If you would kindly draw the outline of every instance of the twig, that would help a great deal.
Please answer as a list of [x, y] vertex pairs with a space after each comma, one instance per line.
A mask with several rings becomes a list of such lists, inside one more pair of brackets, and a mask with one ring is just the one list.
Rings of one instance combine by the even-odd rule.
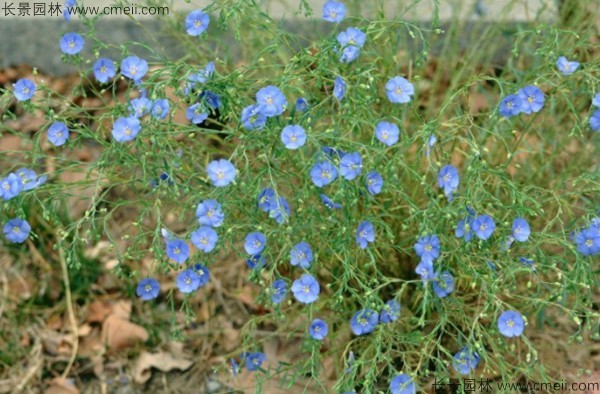
[[19, 378], [19, 384], [14, 388], [16, 393], [22, 392], [28, 383], [32, 378], [41, 368], [44, 360], [41, 354], [42, 350], [42, 346], [39, 338], [35, 335], [36, 341], [31, 351], [28, 360], [35, 360], [30, 366], [25, 375]]
[[67, 266], [62, 245], [59, 240], [59, 256], [65, 290], [66, 304], [73, 335], [73, 344], [71, 356], [67, 365], [61, 376], [66, 379], [74, 363], [78, 349], [78, 329], [73, 307]]

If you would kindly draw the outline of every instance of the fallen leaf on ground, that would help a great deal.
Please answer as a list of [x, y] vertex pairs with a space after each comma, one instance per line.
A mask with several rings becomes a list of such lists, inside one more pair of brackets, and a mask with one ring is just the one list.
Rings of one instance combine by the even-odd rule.
[[51, 381], [49, 386], [43, 394], [79, 394], [80, 392], [79, 390], [70, 379], [66, 379], [58, 377]]
[[139, 342], [145, 342], [149, 336], [147, 332], [143, 327], [133, 323], [114, 314], [112, 314], [104, 321], [102, 329], [102, 341], [107, 346], [110, 351], [118, 351], [134, 345]]
[[168, 372], [175, 369], [184, 371], [192, 366], [193, 362], [182, 355], [177, 356], [171, 353], [162, 351], [155, 353], [150, 353], [145, 351], [140, 354], [133, 368], [133, 375], [135, 382], [142, 384], [148, 381], [151, 376], [151, 369], [155, 368], [163, 372]]

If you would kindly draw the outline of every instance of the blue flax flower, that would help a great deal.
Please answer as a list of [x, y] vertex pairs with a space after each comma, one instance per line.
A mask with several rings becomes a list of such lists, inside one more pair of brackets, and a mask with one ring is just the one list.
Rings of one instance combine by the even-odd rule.
[[526, 242], [530, 235], [530, 228], [528, 222], [523, 218], [517, 218], [513, 221], [512, 230], [512, 235], [517, 241], [522, 242]]
[[523, 113], [528, 114], [539, 112], [543, 108], [545, 100], [544, 94], [538, 87], [531, 85], [519, 90], [518, 94], [521, 100], [521, 109]]
[[390, 102], [395, 103], [408, 103], [411, 99], [414, 94], [414, 86], [406, 79], [400, 76], [397, 76], [390, 79], [386, 84], [386, 93], [388, 98]]
[[24, 78], [18, 80], [13, 86], [14, 90], [13, 93], [15, 97], [18, 101], [24, 101], [28, 100], [32, 98], [36, 90], [36, 86], [34, 82], [29, 79]]
[[140, 58], [136, 56], [129, 56], [122, 60], [120, 67], [122, 75], [135, 81], [135, 82], [139, 82], [146, 74], [148, 70], [148, 64], [145, 60]]
[[310, 172], [311, 179], [316, 186], [321, 187], [328, 185], [336, 179], [338, 175], [338, 172], [336, 168], [331, 162], [327, 161], [322, 161], [315, 164], [312, 168]]
[[63, 35], [60, 41], [60, 48], [62, 52], [68, 55], [74, 55], [79, 53], [83, 49], [85, 42], [82, 36], [74, 32], [70, 32]]
[[293, 247], [290, 253], [291, 261], [291, 265], [295, 266], [299, 266], [306, 269], [310, 268], [311, 263], [313, 259], [313, 253], [311, 248], [309, 244], [305, 242], [300, 242]]
[[342, 205], [338, 203], [336, 203], [327, 196], [324, 194], [320, 194], [321, 200], [322, 202], [327, 208], [332, 209], [338, 209], [342, 208]]
[[279, 88], [270, 85], [259, 90], [256, 95], [256, 100], [258, 104], [262, 106], [261, 112], [266, 116], [269, 117], [277, 116], [282, 114], [286, 108], [288, 103], [284, 95]]
[[368, 243], [374, 242], [375, 238], [375, 232], [374, 227], [372, 223], [368, 221], [364, 221], [359, 224], [356, 233], [356, 243], [361, 249], [365, 249], [368, 245]]
[[172, 238], [167, 240], [166, 244], [167, 254], [168, 257], [173, 260], [180, 264], [182, 264], [188, 259], [190, 251], [189, 252], [189, 247], [185, 241], [177, 238]]
[[295, 111], [300, 113], [308, 111], [309, 105], [308, 101], [304, 98], [303, 99], [302, 97], [297, 99], [295, 107]]
[[272, 285], [271, 286], [272, 296], [271, 294], [271, 299], [274, 304], [278, 304], [282, 302], [285, 298], [288, 292], [287, 285], [286, 281], [283, 279], [279, 279], [275, 281], [274, 281]]
[[350, 321], [350, 325], [352, 332], [356, 335], [365, 335], [373, 332], [379, 321], [379, 316], [377, 312], [371, 309], [366, 308], [358, 311], [354, 313]]
[[209, 24], [210, 20], [209, 15], [199, 9], [190, 12], [186, 17], [185, 22], [185, 26], [187, 34], [194, 36], [198, 36], [204, 32], [207, 28]]
[[338, 101], [342, 100], [346, 92], [346, 82], [339, 76], [334, 80], [334, 84], [333, 95]]
[[267, 359], [265, 354], [261, 352], [257, 352], [253, 353], [246, 353], [243, 358], [244, 360], [245, 358], [245, 365], [248, 371], [255, 371], [261, 368], [262, 365], [266, 360]]
[[260, 193], [258, 197], [258, 205], [259, 209], [265, 212], [268, 212], [272, 210], [276, 204], [276, 200], [277, 196], [273, 188], [264, 188]]
[[202, 91], [199, 96], [199, 99], [204, 103], [210, 108], [213, 110], [215, 110], [221, 107], [221, 100], [219, 95], [213, 92], [209, 91]]
[[494, 231], [496, 226], [494, 220], [488, 215], [479, 215], [474, 219], [472, 224], [473, 230], [478, 238], [482, 240], [486, 240], [490, 238]]
[[19, 218], [14, 218], [6, 222], [3, 228], [4, 234], [7, 240], [13, 243], [23, 243], [28, 239], [31, 228], [27, 221]]
[[208, 118], [209, 114], [203, 108], [200, 103], [196, 103], [186, 108], [186, 118], [194, 124], [200, 124]]
[[432, 148], [434, 147], [437, 142], [437, 139], [435, 135], [433, 134], [431, 134], [427, 142], [426, 146], [426, 150], [425, 154], [427, 158], [429, 158], [431, 153]]
[[339, 23], [344, 19], [346, 12], [346, 8], [344, 4], [340, 2], [334, 1], [327, 1], [323, 6], [322, 13], [323, 11], [323, 19], [329, 22], [335, 23]]
[[501, 116], [506, 117], [511, 117], [517, 115], [522, 112], [523, 108], [523, 101], [521, 97], [517, 94], [511, 94], [502, 99], [499, 105], [499, 112]]
[[160, 286], [158, 281], [154, 278], [143, 278], [138, 284], [136, 291], [137, 296], [141, 298], [142, 300], [147, 301], [158, 297], [160, 290]]
[[296, 300], [301, 303], [308, 304], [313, 302], [317, 300], [320, 292], [320, 287], [318, 282], [312, 275], [308, 274], [303, 274], [300, 278], [296, 280], [292, 283], [291, 290]]
[[294, 150], [299, 148], [303, 146], [306, 142], [307, 137], [305, 131], [301, 126], [297, 125], [288, 125], [283, 128], [281, 135], [281, 140], [284, 144], [287, 149]]
[[69, 131], [65, 123], [59, 122], [55, 122], [48, 128], [47, 137], [49, 141], [56, 146], [61, 146], [65, 144], [69, 137]]
[[209, 163], [207, 167], [207, 172], [210, 179], [214, 186], [219, 187], [224, 187], [228, 185], [233, 182], [236, 176], [236, 169], [232, 163], [228, 160], [224, 159], [218, 159], [220, 160], [215, 160]]
[[324, 321], [320, 319], [314, 319], [311, 323], [309, 329], [309, 333], [312, 338], [321, 341], [327, 336], [328, 332], [328, 327], [325, 321]]
[[433, 261], [432, 259], [422, 259], [416, 267], [415, 272], [420, 276], [423, 281], [429, 280], [435, 278], [434, 272]]
[[340, 162], [340, 175], [348, 180], [352, 180], [356, 178], [361, 172], [362, 168], [362, 159], [361, 155], [357, 152], [348, 153], [343, 156]]
[[163, 99], [159, 99], [155, 100], [152, 106], [151, 113], [152, 117], [156, 119], [164, 119], [168, 116], [170, 108], [170, 105], [168, 99], [164, 98]]
[[71, 20], [71, 7], [73, 7], [76, 5], [76, 1], [74, 0], [65, 0], [64, 5], [64, 9], [63, 16], [64, 20], [69, 21]]
[[193, 266], [193, 269], [197, 275], [199, 279], [199, 287], [203, 287], [204, 286], [209, 282], [210, 278], [210, 273], [209, 269], [201, 264], [198, 263]]
[[376, 138], [387, 146], [391, 146], [395, 144], [399, 141], [400, 131], [397, 125], [391, 122], [381, 121], [376, 125], [375, 130], [375, 134]]
[[600, 93], [598, 93], [593, 97], [592, 102], [592, 106], [599, 108], [600, 108]]
[[138, 118], [132, 117], [121, 117], [116, 120], [114, 124], [111, 132], [114, 139], [118, 142], [128, 142], [133, 140], [137, 136], [141, 129], [141, 124]]
[[342, 54], [340, 58], [340, 62], [349, 63], [353, 61], [357, 58], [360, 53], [360, 50], [363, 46], [366, 40], [366, 34], [360, 30], [351, 26], [347, 30], [338, 34], [337, 39], [342, 48]]
[[381, 174], [375, 171], [372, 171], [367, 174], [366, 179], [366, 186], [368, 191], [371, 195], [375, 195], [380, 193], [382, 189], [384, 183]]
[[395, 321], [399, 318], [401, 307], [397, 301], [392, 299], [386, 302], [380, 313], [379, 319], [380, 323], [385, 324]]
[[580, 63], [576, 61], [569, 61], [566, 57], [562, 56], [560, 57], [559, 57], [556, 64], [558, 69], [560, 70], [563, 75], [570, 75], [577, 70], [577, 69], [580, 65]]
[[286, 222], [291, 214], [291, 213], [288, 201], [283, 197], [279, 196], [272, 205], [272, 207], [269, 213], [269, 217], [274, 219], [278, 224], [282, 224]]
[[191, 242], [200, 250], [206, 253], [211, 252], [215, 247], [218, 240], [218, 235], [216, 231], [211, 227], [206, 226], [202, 226], [191, 234]]
[[10, 173], [8, 176], [0, 180], [0, 196], [5, 200], [9, 200], [15, 197], [22, 191], [24, 187], [21, 179], [14, 173]]
[[600, 109], [595, 111], [594, 111], [590, 118], [589, 119], [589, 124], [591, 129], [596, 132], [600, 131]]
[[454, 356], [453, 361], [453, 368], [459, 373], [464, 375], [468, 375], [472, 370], [476, 368], [480, 360], [480, 356], [478, 354], [467, 347], [464, 347]]
[[454, 278], [450, 272], [444, 271], [433, 281], [433, 289], [435, 293], [440, 299], [445, 297], [454, 291]]
[[455, 166], [450, 165], [446, 165], [440, 169], [438, 176], [438, 184], [440, 188], [443, 188], [445, 196], [447, 197], [449, 201], [453, 201], [453, 193], [457, 190], [460, 180], [458, 171]]
[[214, 227], [218, 227], [222, 225], [224, 218], [221, 205], [215, 200], [211, 199], [207, 199], [199, 203], [196, 210], [196, 216], [198, 220], [199, 224]]
[[600, 253], [600, 236], [597, 229], [593, 227], [589, 227], [575, 234], [574, 240], [577, 245], [577, 250], [584, 256], [593, 256]]
[[262, 268], [267, 265], [266, 264], [266, 257], [259, 253], [249, 257], [246, 261], [248, 267], [253, 270], [253, 269], [258, 268], [258, 269]]
[[524, 320], [520, 313], [512, 310], [508, 310], [503, 312], [499, 317], [497, 323], [499, 331], [503, 336], [508, 337], [518, 337], [523, 333], [525, 324], [524, 325]]
[[267, 239], [263, 233], [259, 232], [252, 232], [247, 235], [245, 239], [244, 247], [246, 252], [250, 255], [254, 255], [259, 253], [263, 251], [266, 245]]
[[147, 99], [145, 92], [144, 92], [141, 97], [136, 98], [131, 100], [130, 103], [129, 112], [130, 116], [137, 117], [135, 118], [140, 118], [150, 113], [151, 109], [152, 109], [153, 103], [148, 97]]
[[408, 375], [404, 374], [399, 374], [392, 379], [390, 383], [390, 390], [391, 394], [416, 394], [416, 387], [414, 381]]
[[465, 218], [460, 220], [455, 231], [456, 238], [464, 238], [465, 242], [469, 242], [472, 238], [473, 233], [472, 228], [473, 219], [470, 215]]
[[[22, 189], [23, 191], [27, 191], [35, 189], [40, 183], [37, 174], [33, 170], [26, 168], [21, 168], [15, 172], [18, 178], [19, 178], [23, 188]], [[2, 195], [1, 191], [0, 195]]]
[[416, 254], [424, 261], [428, 261], [433, 262], [440, 254], [440, 241], [437, 235], [433, 234], [434, 235], [426, 235], [419, 238], [415, 244], [414, 247]]
[[102, 83], [106, 83], [116, 75], [116, 68], [112, 59], [106, 58], [99, 58], [94, 64], [93, 68], [93, 72], [95, 77], [98, 82]]
[[186, 294], [197, 290], [200, 286], [200, 278], [194, 270], [190, 269], [186, 269], [179, 273], [176, 279], [176, 285], [181, 292]]
[[263, 106], [259, 104], [255, 104], [246, 107], [243, 109], [241, 117], [242, 123], [244, 128], [248, 130], [259, 130], [263, 128], [266, 124], [267, 116], [262, 112]]

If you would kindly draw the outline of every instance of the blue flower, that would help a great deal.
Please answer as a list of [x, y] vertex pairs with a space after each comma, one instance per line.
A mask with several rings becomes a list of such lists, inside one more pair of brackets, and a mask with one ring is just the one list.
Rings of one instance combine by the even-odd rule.
[[194, 270], [199, 279], [199, 287], [203, 287], [204, 286], [209, 282], [210, 278], [210, 273], [209, 269], [201, 264], [198, 263], [193, 266], [193, 270]]
[[324, 321], [320, 319], [314, 319], [311, 323], [309, 329], [310, 336], [314, 339], [321, 341], [327, 336], [328, 332], [328, 327], [325, 321]]
[[480, 358], [478, 354], [467, 347], [464, 347], [454, 356], [453, 361], [453, 368], [459, 373], [464, 375], [468, 375], [472, 370], [476, 368], [480, 360]]
[[166, 244], [167, 254], [168, 257], [173, 260], [180, 264], [182, 264], [188, 259], [189, 255], [189, 247], [185, 241], [177, 238], [172, 238], [167, 240]]
[[191, 90], [195, 88], [199, 83], [202, 84], [208, 81], [209, 78], [214, 74], [215, 68], [215, 64], [211, 61], [206, 65], [204, 69], [199, 71], [198, 73], [190, 74], [187, 79], [187, 81], [184, 87], [184, 94], [189, 94]]
[[207, 28], [209, 24], [210, 20], [209, 15], [199, 9], [190, 12], [187, 16], [185, 20], [185, 26], [187, 34], [194, 36], [198, 36], [204, 32]]
[[13, 86], [14, 90], [13, 93], [15, 97], [18, 101], [24, 101], [28, 100], [32, 98], [36, 90], [36, 86], [34, 82], [29, 79], [24, 78], [18, 80]]
[[263, 106], [258, 104], [254, 104], [246, 107], [243, 109], [241, 117], [242, 123], [244, 128], [248, 130], [262, 129], [266, 124], [267, 116], [262, 112]]
[[206, 112], [204, 112], [204, 108], [199, 103], [195, 103], [186, 109], [186, 118], [194, 124], [200, 124], [208, 118], [209, 114]]
[[531, 85], [519, 90], [518, 94], [521, 100], [522, 105], [521, 109], [523, 113], [528, 114], [539, 112], [544, 106], [545, 98], [543, 93], [538, 87]]
[[200, 278], [194, 270], [190, 269], [186, 269], [179, 273], [176, 279], [176, 285], [181, 292], [186, 294], [197, 290], [200, 286]]
[[384, 183], [381, 174], [375, 171], [372, 171], [367, 174], [366, 179], [366, 186], [368, 191], [371, 195], [375, 195], [380, 193], [382, 189]]
[[478, 238], [482, 240], [487, 240], [493, 233], [495, 229], [495, 223], [493, 219], [488, 215], [480, 215], [474, 219], [472, 224], [473, 230]]
[[368, 243], [374, 242], [375, 238], [375, 234], [374, 227], [372, 223], [368, 221], [364, 221], [359, 224], [356, 233], [356, 243], [361, 249], [365, 249], [368, 245]]
[[217, 227], [221, 226], [224, 220], [224, 216], [221, 205], [215, 200], [211, 199], [207, 199], [199, 203], [196, 210], [196, 216], [198, 220], [199, 224], [206, 226]]
[[199, 96], [199, 99], [203, 101], [207, 106], [214, 110], [220, 108], [221, 104], [220, 96], [217, 94], [210, 91], [202, 91]]
[[429, 138], [426, 145], [426, 151], [425, 153], [428, 158], [430, 157], [431, 151], [435, 144], [436, 144], [437, 140], [436, 136], [433, 133]]
[[120, 67], [122, 75], [135, 81], [135, 82], [139, 82], [146, 74], [148, 70], [148, 64], [145, 60], [140, 58], [136, 56], [129, 56], [122, 60]]
[[336, 148], [325, 146], [323, 147], [322, 148], [322, 152], [326, 154], [331, 158], [336, 158], [338, 159], [344, 156], [347, 153], [339, 149]]
[[288, 103], [284, 95], [281, 90], [274, 86], [270, 85], [259, 90], [256, 95], [256, 100], [258, 104], [262, 106], [261, 112], [266, 116], [269, 117], [277, 116], [282, 114], [286, 108]]
[[158, 297], [160, 291], [160, 287], [159, 283], [156, 279], [152, 278], [143, 278], [138, 284], [136, 291], [137, 296], [141, 298], [142, 300], [147, 301]]
[[258, 205], [259, 209], [265, 212], [271, 211], [276, 204], [276, 199], [277, 197], [275, 191], [271, 188], [264, 188], [261, 192], [258, 197]]
[[169, 113], [170, 107], [169, 100], [165, 98], [163, 99], [159, 99], [155, 100], [152, 106], [151, 113], [152, 116], [156, 119], [162, 119], [166, 118]]
[[338, 34], [337, 39], [342, 48], [342, 54], [340, 58], [341, 62], [349, 63], [356, 59], [360, 53], [360, 48], [362, 48], [366, 40], [366, 34], [360, 30], [350, 26], [347, 30]]
[[130, 102], [129, 115], [135, 117], [140, 118], [146, 115], [151, 111], [153, 104], [152, 100], [151, 100], [146, 97], [144, 92], [141, 97], [133, 99]]
[[455, 231], [456, 238], [464, 238], [465, 241], [468, 242], [472, 239], [473, 231], [472, 233], [473, 223], [473, 218], [474, 212], [471, 211], [470, 208], [467, 208], [468, 214], [466, 218], [460, 220]]
[[70, 32], [63, 35], [60, 41], [60, 48], [62, 52], [68, 55], [74, 55], [79, 53], [83, 49], [85, 42], [81, 35], [73, 32]]
[[327, 161], [322, 161], [315, 164], [312, 168], [310, 172], [311, 179], [316, 186], [321, 187], [328, 185], [336, 179], [338, 175], [338, 172], [336, 168], [331, 162]]
[[397, 320], [399, 316], [401, 308], [400, 304], [395, 300], [391, 300], [387, 301], [385, 305], [382, 309], [380, 313], [379, 320], [382, 324], [390, 323]]
[[414, 381], [408, 375], [404, 374], [399, 374], [392, 379], [390, 383], [390, 388], [391, 394], [416, 394], [416, 387]]
[[49, 142], [56, 146], [61, 146], [65, 144], [69, 137], [69, 131], [65, 123], [59, 122], [54, 122], [49, 128], [47, 133], [47, 137]]
[[305, 242], [300, 242], [293, 247], [290, 253], [291, 261], [291, 265], [295, 266], [299, 266], [306, 269], [310, 268], [311, 263], [313, 259], [313, 254], [311, 248], [309, 244]]
[[346, 82], [339, 76], [334, 80], [334, 84], [333, 95], [338, 101], [342, 100], [346, 92]]
[[[21, 168], [15, 172], [20, 180], [22, 187], [22, 191], [27, 191], [32, 190], [39, 186], [40, 182], [37, 175], [33, 170], [26, 168]], [[2, 195], [1, 191], [0, 195]]]
[[305, 131], [301, 126], [297, 125], [287, 125], [282, 131], [281, 136], [281, 140], [284, 144], [287, 149], [293, 150], [297, 149], [301, 147], [305, 144], [307, 137]]
[[323, 19], [329, 22], [337, 23], [341, 22], [344, 18], [346, 13], [346, 8], [344, 4], [340, 2], [334, 1], [327, 1], [323, 6]]
[[76, 1], [74, 0], [65, 0], [64, 4], [64, 8], [63, 17], [66, 21], [70, 21], [71, 19], [71, 11], [70, 7], [74, 7], [76, 5]]
[[592, 102], [592, 106], [599, 108], [600, 108], [600, 93], [598, 93], [593, 97]]
[[353, 153], [348, 153], [343, 156], [340, 162], [340, 175], [348, 180], [352, 180], [356, 178], [361, 172], [362, 168], [362, 159], [361, 155], [357, 152], [351, 152]]
[[519, 257], [519, 262], [524, 265], [528, 267], [533, 271], [535, 271], [534, 262], [534, 260], [523, 257]]
[[400, 76], [397, 76], [390, 79], [386, 84], [386, 93], [388, 98], [390, 102], [395, 103], [407, 103], [411, 100], [411, 96], [414, 95], [414, 86], [406, 79]]
[[9, 200], [15, 197], [22, 191], [24, 187], [22, 181], [18, 176], [11, 172], [8, 176], [0, 180], [0, 196], [5, 200]]
[[218, 240], [218, 235], [216, 231], [211, 227], [206, 226], [202, 226], [195, 231], [191, 234], [191, 242], [200, 250], [206, 253], [211, 252], [215, 247]]
[[283, 197], [279, 196], [276, 200], [276, 202], [272, 204], [272, 208], [269, 212], [269, 216], [274, 219], [278, 224], [282, 224], [287, 221], [291, 213], [288, 201]]
[[567, 58], [563, 56], [559, 57], [556, 64], [558, 69], [560, 70], [563, 75], [571, 75], [580, 65], [580, 63], [576, 61], [571, 61], [567, 60]]
[[515, 239], [520, 242], [525, 242], [528, 240], [530, 233], [530, 228], [528, 222], [523, 218], [517, 218], [513, 221], [512, 230], [512, 234]]
[[236, 176], [236, 169], [232, 163], [228, 160], [224, 159], [217, 160], [211, 161], [207, 167], [207, 172], [210, 179], [214, 186], [219, 187], [224, 187], [228, 185], [233, 182]]
[[584, 256], [592, 256], [600, 253], [600, 236], [595, 228], [589, 227], [575, 234], [574, 240], [577, 245], [577, 250]]
[[373, 332], [379, 321], [379, 316], [377, 312], [371, 309], [366, 308], [358, 311], [354, 313], [350, 321], [350, 325], [352, 332], [356, 335], [365, 335]]
[[521, 97], [517, 94], [511, 94], [502, 99], [499, 105], [499, 112], [501, 116], [506, 117], [511, 117], [517, 115], [522, 112], [523, 108], [523, 101]]
[[237, 377], [238, 373], [240, 372], [240, 368], [238, 363], [232, 358], [230, 360], [231, 367], [230, 365], [231, 373], [233, 378]]
[[503, 312], [499, 317], [497, 323], [499, 331], [503, 336], [508, 337], [516, 337], [520, 336], [523, 332], [525, 326], [523, 317], [517, 312], [512, 310], [508, 310]]
[[438, 176], [438, 184], [440, 188], [443, 188], [445, 196], [447, 197], [450, 202], [453, 198], [453, 194], [457, 189], [460, 181], [458, 170], [454, 166], [450, 165], [446, 165], [440, 169]]
[[312, 275], [308, 274], [303, 274], [300, 278], [296, 280], [292, 283], [291, 290], [296, 300], [301, 303], [308, 304], [313, 302], [317, 300], [320, 292], [320, 287], [318, 282]]
[[589, 124], [592, 130], [597, 132], [600, 131], [600, 109], [595, 111], [594, 111], [589, 120]]
[[426, 235], [419, 238], [415, 244], [414, 247], [416, 253], [423, 261], [427, 261], [432, 262], [440, 255], [440, 241], [437, 235], [433, 234], [434, 235]]
[[141, 125], [140, 120], [134, 117], [119, 117], [115, 122], [112, 129], [112, 135], [114, 139], [118, 142], [128, 142], [133, 140], [137, 136], [141, 129]]
[[387, 146], [391, 146], [395, 144], [399, 141], [400, 131], [397, 125], [391, 122], [381, 121], [376, 125], [375, 130], [375, 134], [376, 138]]
[[338, 209], [342, 208], [342, 205], [338, 203], [336, 203], [327, 196], [324, 194], [320, 194], [320, 195], [322, 202], [327, 208], [332, 209]]
[[447, 271], [443, 271], [433, 282], [433, 289], [435, 293], [440, 299], [445, 297], [454, 291], [454, 277]]
[[252, 256], [246, 260], [247, 265], [250, 269], [261, 268], [265, 266], [266, 264], [266, 257], [259, 253]]
[[249, 353], [245, 354], [243, 358], [245, 359], [245, 365], [248, 371], [255, 371], [259, 369], [266, 360], [266, 357], [264, 353], [260, 352], [255, 352], [257, 353]]
[[309, 106], [308, 101], [304, 98], [298, 98], [296, 102], [295, 108], [296, 112], [304, 112], [308, 110]]
[[28, 239], [31, 228], [27, 221], [19, 218], [14, 218], [6, 222], [3, 228], [4, 234], [7, 240], [13, 243], [23, 243]]
[[260, 232], [252, 232], [247, 235], [245, 239], [244, 247], [246, 252], [250, 255], [254, 255], [259, 253], [263, 251], [266, 245], [267, 240], [265, 235]]
[[106, 58], [99, 58], [94, 64], [93, 68], [93, 72], [95, 77], [98, 82], [102, 83], [106, 83], [116, 75], [116, 68], [112, 59]]
[[416, 267], [415, 272], [420, 276], [423, 281], [429, 280], [435, 278], [434, 272], [433, 261], [432, 259], [422, 259]]
[[288, 290], [287, 289], [287, 284], [285, 280], [283, 279], [278, 279], [272, 283], [271, 288], [272, 292], [271, 299], [274, 304], [278, 304], [282, 302], [285, 298], [287, 294]]

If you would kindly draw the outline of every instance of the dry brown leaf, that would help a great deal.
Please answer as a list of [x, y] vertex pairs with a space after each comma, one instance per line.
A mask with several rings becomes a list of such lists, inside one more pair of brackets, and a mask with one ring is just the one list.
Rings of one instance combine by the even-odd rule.
[[149, 336], [146, 330], [142, 327], [118, 316], [119, 315], [111, 314], [104, 322], [102, 329], [102, 342], [107, 346], [110, 351], [118, 351], [134, 345], [139, 342], [145, 342]]
[[89, 323], [102, 323], [106, 318], [109, 315], [113, 312], [113, 307], [107, 301], [96, 300], [89, 305], [87, 313], [86, 322]]
[[78, 388], [74, 384], [71, 380], [66, 379], [59, 377], [57, 377], [50, 382], [49, 387], [45, 390], [44, 394], [79, 394], [80, 392]]
[[133, 377], [135, 382], [142, 384], [148, 381], [151, 376], [151, 369], [155, 368], [163, 372], [168, 372], [175, 369], [185, 371], [193, 365], [193, 362], [182, 355], [175, 356], [175, 355], [169, 352], [160, 351], [157, 353], [150, 353], [145, 351], [140, 354], [133, 368]]

